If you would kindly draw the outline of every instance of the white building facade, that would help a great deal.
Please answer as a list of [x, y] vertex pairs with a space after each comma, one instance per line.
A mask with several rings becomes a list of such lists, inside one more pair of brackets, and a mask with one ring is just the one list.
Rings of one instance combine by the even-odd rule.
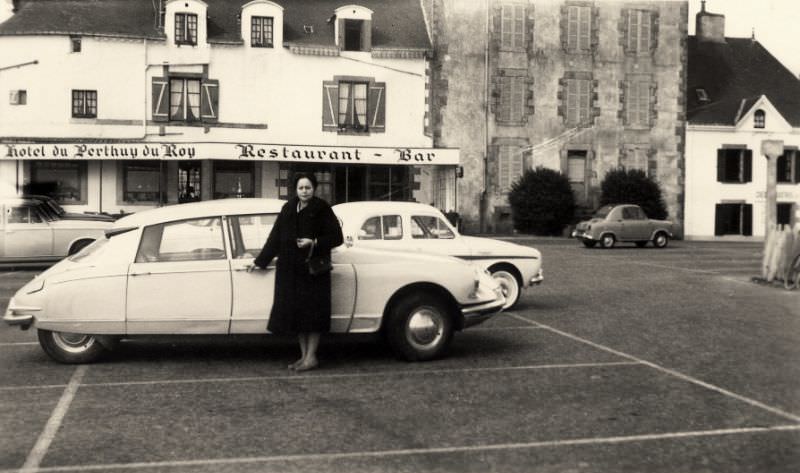
[[[689, 37], [689, 67], [687, 93], [686, 169], [684, 234], [686, 239], [763, 239], [766, 233], [768, 186], [772, 180], [777, 199], [775, 213], [779, 225], [795, 225], [800, 223], [800, 81], [753, 38], [725, 38], [724, 33], [724, 16], [706, 12], [704, 8], [697, 16], [697, 37]], [[777, 157], [773, 172], [762, 150], [763, 142], [782, 142], [783, 153]]]
[[333, 203], [357, 200], [415, 200], [453, 208], [458, 149], [435, 149], [427, 125], [430, 40], [421, 4], [409, 0], [345, 5], [332, 1], [275, 1], [170, 0], [165, 2], [110, 0], [102, 2], [68, 0], [55, 12], [51, 2], [17, 2], [15, 11], [0, 27], [0, 89], [8, 99], [0, 102], [0, 193], [49, 193], [73, 211], [130, 212], [184, 201], [249, 196], [286, 198], [292, 195], [291, 182], [293, 172], [315, 172], [320, 182], [318, 195]]

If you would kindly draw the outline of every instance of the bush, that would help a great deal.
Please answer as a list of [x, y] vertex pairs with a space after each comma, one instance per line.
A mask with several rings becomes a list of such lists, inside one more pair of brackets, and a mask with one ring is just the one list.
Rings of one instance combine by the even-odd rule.
[[665, 219], [668, 215], [659, 184], [649, 177], [642, 170], [618, 168], [607, 173], [601, 185], [600, 205], [613, 204], [637, 204], [642, 208], [649, 218], [656, 219]]
[[560, 172], [541, 167], [534, 169], [529, 169], [516, 181], [512, 185], [508, 198], [512, 211], [513, 227], [520, 232], [542, 235], [560, 235], [564, 227], [569, 224], [573, 216], [575, 208], [575, 200], [567, 177]]

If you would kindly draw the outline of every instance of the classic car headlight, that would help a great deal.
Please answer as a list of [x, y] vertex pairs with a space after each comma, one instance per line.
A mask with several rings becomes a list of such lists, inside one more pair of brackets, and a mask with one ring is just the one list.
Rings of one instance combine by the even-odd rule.
[[43, 277], [38, 277], [31, 281], [26, 285], [25, 290], [26, 294], [32, 294], [40, 291], [43, 289], [45, 281]]

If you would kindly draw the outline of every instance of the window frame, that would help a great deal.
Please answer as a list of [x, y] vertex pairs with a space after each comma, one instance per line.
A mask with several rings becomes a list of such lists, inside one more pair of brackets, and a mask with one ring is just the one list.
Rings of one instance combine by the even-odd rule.
[[[572, 53], [586, 53], [591, 51], [592, 47], [592, 32], [593, 8], [591, 5], [582, 5], [570, 4], [566, 6], [566, 51]], [[585, 12], [586, 18], [583, 17]]]
[[[503, 3], [500, 9], [500, 50], [505, 51], [523, 51], [527, 49], [526, 40], [526, 10], [525, 5], [518, 3]], [[510, 15], [506, 14], [510, 11]]]
[[[228, 260], [228, 254], [227, 244], [225, 236], [225, 223], [222, 217], [218, 215], [211, 216], [182, 219], [145, 226], [142, 231], [137, 247], [134, 263], [183, 263]], [[202, 220], [217, 221], [219, 229], [220, 243], [222, 247], [222, 255], [215, 257], [208, 257], [184, 259], [160, 259], [164, 231], [167, 227], [185, 224], [195, 221], [200, 221]], [[150, 235], [157, 235], [155, 248], [151, 246], [152, 240], [146, 240], [146, 238], [156, 238]], [[155, 254], [149, 255], [144, 253], [155, 249]], [[146, 243], [152, 247], [145, 249]], [[203, 253], [198, 253], [199, 257]]]
[[625, 106], [625, 112], [626, 126], [633, 128], [651, 128], [652, 110], [652, 83], [648, 80], [638, 80], [634, 79], [628, 81], [625, 97], [626, 101]]
[[[198, 16], [196, 13], [186, 12], [176, 12], [174, 18], [175, 27], [174, 30], [174, 39], [176, 45], [185, 45], [196, 46], [198, 43]], [[181, 21], [177, 20], [181, 17]]]
[[[203, 82], [202, 77], [191, 75], [172, 75], [167, 77], [168, 111], [168, 118], [169, 122], [182, 123], [198, 123], [202, 122], [202, 104]], [[180, 93], [182, 102], [182, 118], [174, 118], [173, 113], [173, 102], [174, 92], [173, 81], [181, 81], [183, 85]], [[189, 93], [189, 81], [198, 83], [198, 93]], [[197, 95], [197, 103], [196, 107], [189, 103], [190, 95]], [[195, 118], [189, 119], [187, 111], [196, 108], [197, 112]]]
[[[166, 193], [164, 187], [164, 173], [165, 167], [162, 160], [124, 160], [119, 162], [121, 169], [120, 177], [121, 179], [121, 202], [130, 205], [152, 205], [165, 202]], [[157, 190], [155, 192], [137, 192], [129, 189], [128, 175], [131, 170], [137, 167], [144, 172], [148, 171], [153, 172], [157, 172], [158, 178]], [[153, 199], [132, 200], [128, 198], [129, 194], [147, 194], [153, 193], [157, 196]]]
[[[626, 33], [626, 44], [628, 52], [635, 54], [649, 54], [652, 48], [653, 21], [654, 13], [652, 10], [640, 9], [632, 9], [628, 11], [628, 23]], [[634, 14], [636, 18], [634, 23]]]
[[72, 89], [71, 94], [71, 102], [72, 118], [97, 118], [98, 102], [98, 95], [96, 90], [82, 89]]
[[[415, 236], [412, 230], [411, 235], [412, 239], [443, 240], [454, 240], [457, 234], [446, 219], [439, 215], [423, 214], [412, 214], [409, 221], [412, 226], [415, 224], [424, 231], [422, 236]], [[432, 232], [430, 227], [423, 222], [419, 222], [421, 218], [429, 218], [436, 219], [437, 223], [436, 229], [437, 233]], [[450, 236], [444, 237], [439, 236], [438, 230], [443, 227], [439, 224], [443, 224], [444, 228], [448, 231]]]
[[[567, 78], [565, 86], [565, 102], [564, 107], [565, 119], [565, 123], [570, 126], [582, 126], [590, 124], [593, 118], [592, 113], [593, 80], [584, 78]], [[575, 115], [575, 120], [572, 119], [571, 115]], [[586, 90], [580, 90], [585, 85]], [[570, 90], [574, 85], [575, 91]]]
[[[35, 160], [31, 162], [31, 183], [41, 183], [42, 181], [39, 177], [39, 173], [44, 170], [53, 169], [65, 169], [76, 172], [78, 197], [73, 201], [69, 201], [65, 200], [61, 197], [62, 193], [49, 194], [47, 195], [61, 205], [85, 205], [88, 201], [88, 162], [84, 160]], [[55, 188], [54, 192], [59, 190]]]
[[[752, 182], [752, 150], [745, 147], [722, 147], [717, 150], [717, 182], [724, 184], [744, 184]], [[734, 163], [737, 170], [737, 179], [727, 177], [733, 174], [731, 164]], [[738, 156], [734, 156], [733, 153], [738, 153]]]
[[[274, 17], [268, 16], [254, 16], [251, 17], [251, 40], [250, 47], [267, 48], [274, 48]], [[269, 35], [268, 40], [266, 39], [267, 24], [268, 22]], [[259, 28], [255, 28], [257, 24]]]
[[[370, 129], [369, 122], [369, 105], [370, 85], [369, 81], [359, 80], [340, 80], [338, 83], [338, 111], [336, 123], [340, 132], [359, 133], [369, 133]], [[353, 123], [348, 123], [348, 112], [353, 120], [360, 114], [356, 109], [356, 100], [363, 100], [364, 116], [364, 124], [358, 127]], [[364, 90], [364, 95], [363, 99], [357, 99], [354, 94], [355, 86], [363, 86]], [[342, 86], [347, 84], [348, 96], [344, 99], [342, 97]], [[344, 113], [342, 110], [342, 100], [347, 100]], [[345, 119], [345, 124], [341, 123], [343, 115]]]
[[497, 157], [498, 187], [501, 192], [509, 192], [513, 184], [525, 172], [524, 146], [513, 144], [497, 144]]
[[[342, 26], [344, 28], [343, 37], [343, 44], [341, 46], [342, 51], [357, 52], [364, 51], [364, 47], [363, 34], [365, 26], [365, 21], [361, 19], [351, 18], [344, 18]], [[359, 44], [357, 48], [351, 48], [352, 44], [351, 42]], [[357, 34], [355, 31], [357, 28]]]
[[498, 123], [509, 124], [520, 124], [524, 122], [526, 118], [526, 101], [528, 80], [526, 76], [504, 75], [498, 77], [498, 89], [499, 94], [495, 119]]
[[753, 119], [753, 127], [756, 129], [764, 129], [766, 124], [766, 113], [763, 109], [759, 109], [754, 112]]

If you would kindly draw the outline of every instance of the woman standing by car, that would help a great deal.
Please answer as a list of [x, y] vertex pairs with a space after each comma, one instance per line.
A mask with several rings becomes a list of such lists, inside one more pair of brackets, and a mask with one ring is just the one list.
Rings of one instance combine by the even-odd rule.
[[316, 354], [321, 333], [330, 332], [331, 316], [331, 279], [330, 272], [314, 275], [309, 272], [308, 259], [312, 255], [330, 258], [331, 249], [343, 243], [343, 236], [337, 219], [328, 203], [314, 195], [317, 188], [317, 180], [313, 174], [295, 174], [294, 182], [296, 196], [288, 201], [283, 207], [260, 254], [254, 260], [254, 267], [266, 268], [274, 257], [278, 256], [275, 281], [275, 296], [267, 329], [272, 333], [298, 336], [302, 357], [290, 365], [290, 369], [301, 371], [312, 369], [319, 365]]

